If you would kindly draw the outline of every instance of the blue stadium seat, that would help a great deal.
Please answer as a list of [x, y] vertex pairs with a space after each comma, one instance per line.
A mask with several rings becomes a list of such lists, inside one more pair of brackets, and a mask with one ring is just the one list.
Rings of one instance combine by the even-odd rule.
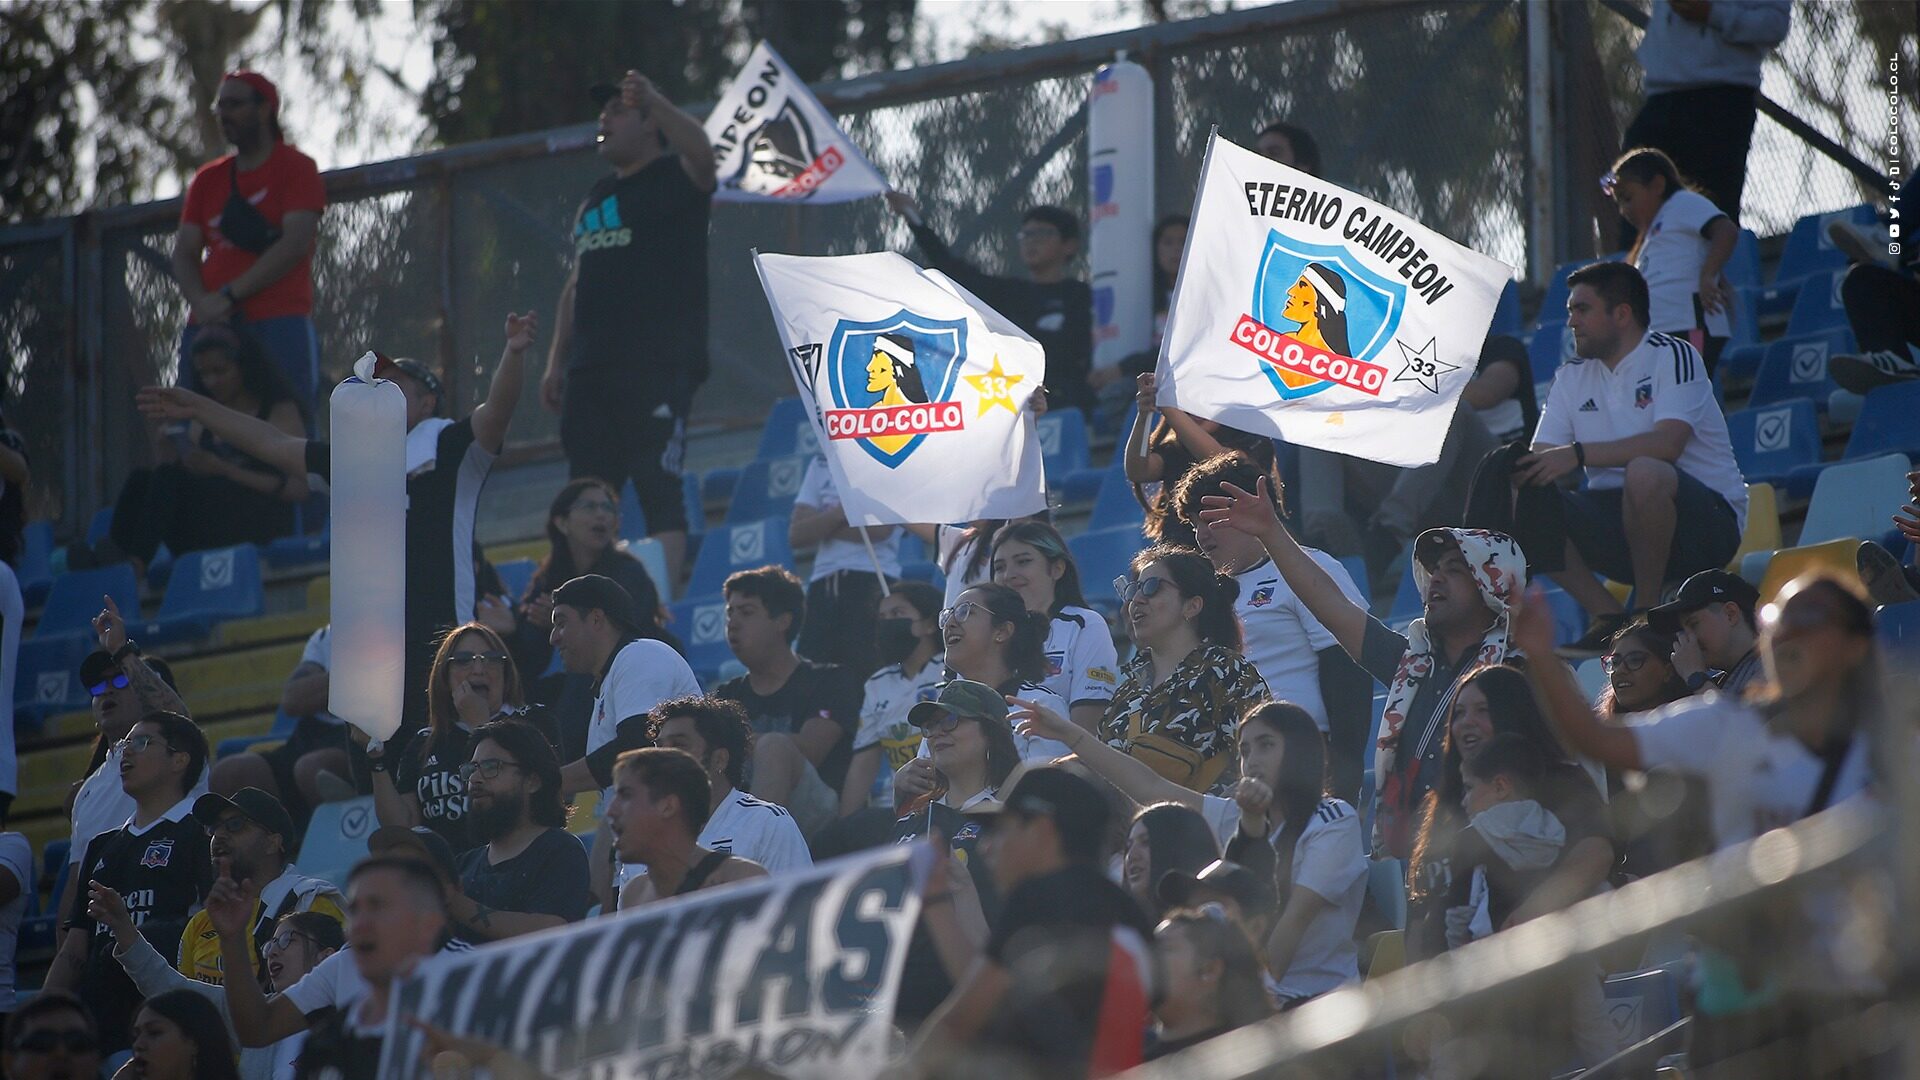
[[1821, 441], [1815, 404], [1807, 398], [1791, 398], [1763, 406], [1756, 406], [1730, 414], [1727, 418], [1730, 442], [1744, 478], [1750, 483], [1760, 482], [1779, 483], [1797, 467], [1817, 463], [1821, 454]]
[[1604, 982], [1604, 993], [1608, 1015], [1612, 1021], [1619, 1044], [1625, 1046], [1636, 1043], [1666, 1028], [1681, 1018], [1678, 975], [1670, 968], [1652, 968], [1641, 971], [1609, 975]]
[[725, 520], [729, 525], [777, 517], [784, 519], [789, 516], [809, 465], [810, 457], [796, 455], [788, 457], [755, 460], [741, 469], [733, 489]]
[[86, 541], [89, 546], [96, 546], [109, 536], [113, 517], [114, 507], [106, 506], [95, 512], [90, 519], [86, 535]]
[[639, 503], [632, 483], [629, 479], [622, 487], [618, 509], [620, 522], [618, 532], [623, 539], [635, 540], [647, 537], [647, 524], [644, 512]]
[[277, 710], [273, 725], [267, 734], [252, 736], [236, 736], [220, 740], [215, 749], [214, 760], [218, 761], [234, 754], [244, 752], [256, 745], [269, 742], [281, 742], [291, 736], [298, 723], [298, 718], [291, 716], [283, 710]]
[[536, 562], [529, 557], [502, 562], [494, 566], [499, 577], [507, 599], [515, 604], [523, 598], [537, 568]]
[[155, 643], [205, 637], [220, 620], [258, 616], [264, 608], [264, 591], [258, 551], [252, 544], [191, 552], [179, 558], [156, 619], [140, 623], [129, 620], [128, 634], [137, 640]]
[[1757, 235], [1751, 229], [1741, 229], [1732, 255], [1723, 269], [1723, 274], [1732, 285], [1743, 288], [1756, 287], [1762, 285], [1762, 276]]
[[1546, 579], [1542, 584], [1554, 619], [1556, 647], [1571, 644], [1585, 634], [1588, 622], [1587, 613], [1574, 598], [1557, 584]]
[[944, 577], [935, 559], [935, 554], [919, 536], [903, 527], [899, 532], [898, 558], [900, 563], [902, 579], [913, 580], [944, 585]]
[[82, 635], [66, 634], [23, 641], [19, 644], [14, 688], [15, 728], [37, 730], [48, 717], [87, 706], [90, 696], [77, 675], [80, 662], [93, 648], [92, 640]]
[[705, 510], [701, 495], [698, 477], [690, 472], [682, 476], [682, 487], [683, 505], [687, 518], [689, 539], [703, 535], [707, 530]]
[[1054, 409], [1037, 420], [1036, 429], [1043, 455], [1045, 473], [1050, 491], [1056, 502], [1082, 502], [1095, 498], [1101, 479], [1101, 471], [1091, 468], [1090, 442], [1084, 414], [1077, 408]]
[[1840, 294], [1840, 280], [1843, 272], [1833, 271], [1810, 276], [1805, 280], [1793, 306], [1786, 329], [1788, 336], [1799, 336], [1848, 325]]
[[1743, 380], [1755, 377], [1769, 347], [1766, 343], [1755, 342], [1743, 344], [1730, 344], [1723, 352], [1715, 371], [1716, 381], [1730, 377]]
[[725, 602], [718, 594], [671, 604], [674, 632], [682, 641], [689, 666], [694, 670], [702, 685], [710, 689], [720, 668], [733, 657], [725, 638]]
[[139, 619], [139, 585], [131, 564], [121, 563], [90, 570], [72, 571], [60, 575], [52, 584], [34, 637], [45, 638], [66, 634], [90, 634], [91, 621], [102, 609], [102, 597], [111, 595], [126, 620], [131, 624]]
[[1529, 365], [1536, 387], [1544, 387], [1550, 385], [1563, 358], [1570, 350], [1563, 322], [1538, 328], [1528, 342]]
[[1423, 614], [1423, 601], [1410, 569], [1402, 569], [1400, 580], [1387, 614], [1382, 620], [1386, 625], [1398, 631], [1404, 631], [1406, 625]]
[[1359, 589], [1363, 597], [1371, 597], [1371, 582], [1365, 558], [1360, 556], [1347, 556], [1338, 560]]
[[1877, 388], [1866, 396], [1860, 415], [1856, 418], [1842, 460], [1853, 460], [1895, 452], [1920, 458], [1920, 382], [1907, 382]]
[[52, 580], [50, 559], [53, 549], [53, 531], [51, 522], [44, 520], [28, 522], [23, 530], [22, 545], [19, 559], [15, 569], [25, 604], [29, 607], [37, 606], [44, 600]]
[[773, 564], [791, 568], [795, 561], [787, 539], [788, 520], [784, 517], [718, 526], [703, 540], [686, 592], [688, 597], [711, 597], [720, 595], [726, 577], [735, 571]]
[[1817, 410], [1825, 412], [1831, 394], [1838, 387], [1828, 374], [1828, 357], [1853, 349], [1852, 333], [1843, 327], [1806, 336], [1783, 338], [1769, 344], [1756, 376], [1749, 400], [1749, 407], [1757, 407], [1799, 397], [1811, 398]]
[[1826, 233], [1827, 221], [1841, 217], [1863, 226], [1872, 226], [1877, 219], [1874, 207], [1864, 204], [1828, 213], [1808, 215], [1799, 219], [1790, 232], [1778, 266], [1775, 281], [1761, 294], [1760, 313], [1764, 316], [1775, 315], [1794, 307], [1802, 286], [1810, 276], [1818, 273], [1844, 271], [1848, 261], [1844, 253], [1833, 246]]
[[1762, 339], [1759, 323], [1757, 289], [1743, 286], [1735, 286], [1733, 302], [1728, 314], [1730, 322], [1730, 335], [1726, 351], [1721, 356], [1724, 365], [1727, 351], [1737, 347], [1760, 343]]
[[1501, 292], [1489, 330], [1489, 335], [1502, 335], [1518, 337], [1523, 333], [1523, 322], [1520, 308], [1518, 283], [1509, 279]]
[[318, 532], [277, 538], [266, 544], [264, 556], [268, 565], [276, 569], [327, 562], [330, 555], [331, 523], [329, 519]]
[[1076, 563], [1084, 590], [1089, 596], [1091, 606], [1103, 611], [1118, 610], [1118, 600], [1109, 586], [1112, 580], [1127, 573], [1132, 557], [1148, 545], [1137, 528], [1123, 527], [1085, 532], [1068, 540], [1069, 550]]
[[1909, 459], [1898, 453], [1878, 457], [1832, 464], [1822, 471], [1815, 485], [1797, 545], [1803, 547], [1843, 538], [1878, 538], [1887, 531], [1890, 513], [1906, 496]]
[[1899, 604], [1882, 606], [1877, 610], [1876, 625], [1878, 638], [1887, 653], [1901, 658], [1904, 667], [1920, 664], [1920, 601], [1910, 601]]
[[700, 475], [700, 495], [703, 503], [728, 503], [741, 477], [742, 469], [733, 467], [722, 467], [710, 470]]
[[372, 796], [362, 796], [349, 800], [325, 803], [314, 809], [298, 854], [298, 865], [302, 873], [329, 881], [342, 889], [353, 865], [368, 855], [367, 838], [378, 825]]
[[1142, 528], [1146, 515], [1135, 495], [1132, 484], [1127, 480], [1121, 458], [1116, 454], [1115, 463], [1103, 472], [1100, 486], [1097, 492], [1087, 527], [1089, 531], [1121, 527]]
[[810, 455], [818, 452], [817, 434], [813, 422], [800, 398], [787, 396], [774, 402], [768, 414], [756, 457], [761, 460], [797, 455]]

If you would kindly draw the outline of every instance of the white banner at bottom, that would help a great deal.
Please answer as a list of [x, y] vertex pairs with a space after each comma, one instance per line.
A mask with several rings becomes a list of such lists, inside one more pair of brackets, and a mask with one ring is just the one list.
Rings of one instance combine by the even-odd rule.
[[425, 1078], [421, 1037], [403, 1018], [412, 1015], [440, 1028], [503, 1046], [557, 1080], [652, 1080], [728, 1076], [754, 1068], [786, 1077], [857, 1080], [876, 1076], [887, 1062], [895, 1001], [920, 902], [926, 859], [912, 860], [919, 847], [878, 849], [770, 878], [761, 878], [456, 954], [443, 954], [421, 965], [396, 991], [380, 1076]]

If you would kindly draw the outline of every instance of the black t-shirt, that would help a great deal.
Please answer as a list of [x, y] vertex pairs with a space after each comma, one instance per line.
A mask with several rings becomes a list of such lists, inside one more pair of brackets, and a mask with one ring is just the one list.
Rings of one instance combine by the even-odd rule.
[[727, 681], [714, 690], [713, 697], [739, 702], [747, 712], [755, 732], [797, 734], [807, 721], [823, 714], [841, 726], [844, 733], [817, 769], [822, 780], [837, 792], [842, 786], [851, 756], [851, 737], [858, 727], [865, 682], [853, 668], [802, 660], [783, 686], [772, 694], [763, 696], [754, 691], [746, 674]]
[[1070, 406], [1091, 410], [1095, 398], [1087, 380], [1092, 358], [1092, 293], [1086, 281], [1070, 280], [1044, 284], [1025, 279], [994, 276], [981, 272], [954, 254], [937, 234], [923, 225], [911, 229], [930, 265], [948, 275], [1035, 339], [1044, 348], [1046, 360], [1045, 385], [1054, 407]]
[[589, 866], [586, 852], [579, 840], [562, 829], [550, 828], [543, 832], [520, 854], [499, 864], [489, 864], [487, 847], [482, 844], [461, 856], [457, 864], [463, 893], [473, 901], [495, 910], [554, 915], [571, 922], [583, 920], [589, 906]]
[[295, 1080], [351, 1080], [378, 1075], [384, 1048], [384, 1030], [362, 1031], [349, 1024], [347, 1010], [327, 1008], [309, 1018], [310, 1027], [295, 1066]]
[[594, 184], [577, 212], [571, 238], [577, 258], [570, 371], [598, 369], [649, 376], [633, 386], [635, 415], [659, 401], [684, 402], [706, 375], [708, 318], [707, 247], [711, 194], [695, 186], [676, 155], [667, 153], [629, 177], [606, 176]]
[[433, 739], [429, 728], [418, 729], [391, 765], [395, 787], [401, 794], [413, 794], [419, 802], [423, 823], [444, 839], [455, 853], [465, 852], [477, 843], [466, 820], [468, 807], [465, 786], [457, 771], [471, 759], [472, 737], [469, 729], [456, 723], [438, 740]]
[[64, 924], [88, 935], [87, 955], [75, 993], [88, 1005], [100, 1027], [103, 1049], [112, 1052], [130, 1047], [132, 1015], [143, 998], [113, 953], [114, 939], [110, 928], [87, 915], [88, 882], [99, 882], [121, 894], [141, 934], [163, 957], [176, 957], [185, 924], [212, 886], [212, 868], [206, 831], [189, 813], [191, 803], [184, 800], [150, 826], [137, 832], [129, 825], [90, 840], [81, 865], [83, 874]]
[[[928, 814], [931, 810], [933, 834], [949, 843], [965, 864], [989, 926], [999, 917], [1001, 906], [997, 887], [977, 849], [981, 835], [980, 822], [943, 803], [933, 803], [928, 808], [896, 820], [894, 842], [907, 845], [927, 837], [929, 828]], [[919, 1026], [950, 993], [955, 985], [946, 972], [930, 934], [922, 923], [916, 925], [905, 962], [895, 1010], [896, 1022], [909, 1031]]]
[[[983, 1033], [983, 1042], [1039, 1065], [1040, 1076], [1084, 1076], [1106, 1002], [1116, 931], [1130, 931], [1139, 937], [1134, 947], [1151, 957], [1153, 926], [1136, 902], [1093, 865], [1074, 863], [1056, 872], [1023, 882], [1006, 896], [1000, 918], [993, 926], [984, 954], [1011, 975], [1010, 989]], [[1137, 1030], [1143, 1030], [1147, 1018], [1143, 1010]]]

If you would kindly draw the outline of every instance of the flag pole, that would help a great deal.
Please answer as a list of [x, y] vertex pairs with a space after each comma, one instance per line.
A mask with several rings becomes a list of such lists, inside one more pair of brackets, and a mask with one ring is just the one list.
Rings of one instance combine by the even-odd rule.
[[881, 567], [873, 544], [866, 526], [864, 524], [856, 526], [861, 536], [862, 541], [874, 569], [880, 588], [883, 599], [890, 596], [890, 588], [885, 574]]

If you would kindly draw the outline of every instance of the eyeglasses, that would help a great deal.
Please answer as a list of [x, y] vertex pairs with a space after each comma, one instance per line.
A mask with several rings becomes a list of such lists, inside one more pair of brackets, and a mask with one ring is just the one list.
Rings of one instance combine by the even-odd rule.
[[1620, 669], [1630, 673], [1639, 671], [1652, 657], [1652, 653], [1645, 651], [1636, 651], [1632, 652], [1603, 655], [1600, 659], [1603, 671], [1610, 675]]
[[955, 730], [964, 718], [952, 712], [941, 710], [929, 717], [919, 720], [910, 720], [911, 724], [927, 734], [943, 733]]
[[1616, 173], [1610, 171], [1599, 178], [1599, 186], [1603, 193], [1610, 198], [1614, 196], [1618, 184], [1619, 178]]
[[476, 773], [485, 779], [490, 781], [498, 777], [501, 771], [506, 768], [522, 768], [517, 763], [494, 759], [483, 759], [462, 764], [457, 771], [458, 775], [463, 782], [469, 781]]
[[1149, 599], [1159, 594], [1163, 587], [1172, 584], [1169, 578], [1151, 577], [1130, 581], [1124, 577], [1115, 577], [1113, 585], [1123, 604], [1130, 603], [1137, 597]]
[[122, 672], [89, 687], [90, 696], [96, 698], [102, 696], [115, 689], [125, 689], [131, 684], [128, 677]]
[[170, 752], [183, 752], [170, 744], [166, 743], [162, 737], [149, 734], [143, 734], [136, 736], [129, 736], [120, 741], [117, 745], [121, 749], [123, 756], [139, 754], [155, 744], [163, 745]]
[[938, 617], [938, 624], [940, 629], [945, 630], [953, 626], [966, 622], [979, 607], [974, 601], [963, 601], [957, 605], [942, 610]]
[[496, 667], [504, 666], [508, 659], [508, 655], [501, 653], [479, 653], [462, 651], [450, 654], [447, 659], [448, 664], [454, 666], [469, 666], [481, 663]]
[[306, 941], [309, 945], [317, 947], [319, 943], [311, 936], [290, 931], [283, 935], [276, 935], [261, 946], [260, 952], [263, 958], [274, 956], [283, 953], [292, 947], [293, 941], [297, 940]]
[[48, 1054], [59, 1048], [69, 1054], [82, 1054], [95, 1051], [98, 1047], [97, 1039], [89, 1033], [79, 1030], [49, 1030], [43, 1029], [26, 1033], [14, 1041], [13, 1048], [17, 1053]]

